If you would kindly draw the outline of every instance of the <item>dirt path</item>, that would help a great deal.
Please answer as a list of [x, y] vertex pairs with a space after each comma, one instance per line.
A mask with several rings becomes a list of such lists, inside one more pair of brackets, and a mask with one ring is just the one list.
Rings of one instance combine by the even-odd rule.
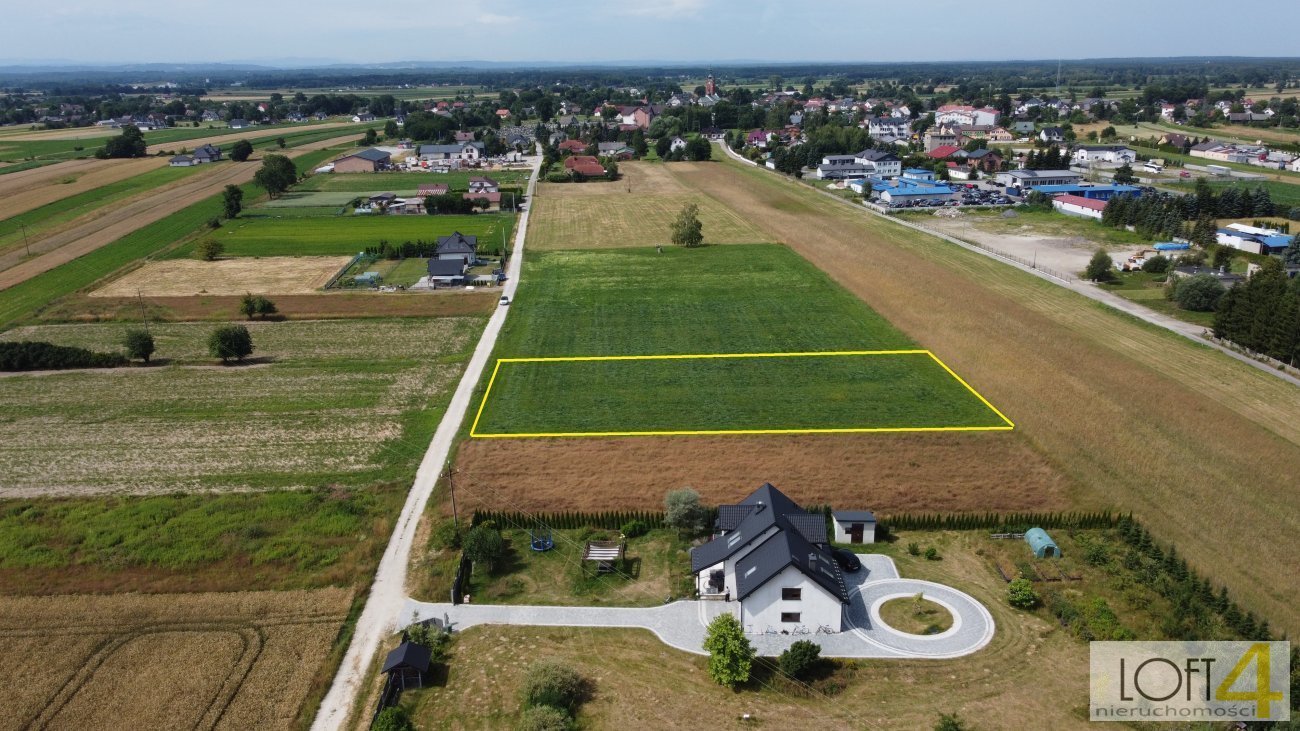
[[[105, 215], [33, 243], [33, 251], [46, 252], [20, 264], [23, 253], [16, 251], [0, 257], [0, 290], [8, 288], [95, 250], [145, 226], [215, 194], [228, 184], [241, 184], [252, 180], [258, 165], [246, 163], [238, 164], [230, 163], [214, 167], [213, 172], [198, 179], [190, 179], [179, 185], [138, 199], [128, 205], [117, 207]], [[327, 148], [361, 135], [353, 135], [319, 141], [286, 151], [287, 156], [295, 157], [311, 151]]]
[[[932, 349], [1018, 422], [1017, 433], [1072, 480], [1076, 506], [1087, 508], [1107, 506], [1135, 512], [1162, 541], [1172, 541], [1194, 567], [1224, 584], [1281, 631], [1300, 632], [1300, 585], [1277, 581], [1274, 567], [1292, 564], [1300, 546], [1300, 494], [1291, 488], [1300, 469], [1300, 389], [1175, 334], [1094, 304], [1075, 292], [939, 239], [881, 220], [763, 171], [727, 162], [675, 166], [703, 194], [723, 201], [807, 258], [924, 346]], [[1247, 535], [1268, 535], [1270, 541], [1242, 541]]]

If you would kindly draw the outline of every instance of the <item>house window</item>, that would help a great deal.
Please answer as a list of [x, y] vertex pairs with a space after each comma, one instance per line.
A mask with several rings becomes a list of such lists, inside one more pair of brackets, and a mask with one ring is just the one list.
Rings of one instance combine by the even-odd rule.
[[800, 623], [800, 613], [796, 612], [783, 612], [781, 615], [781, 623]]
[[801, 588], [782, 588], [782, 600], [801, 600]]

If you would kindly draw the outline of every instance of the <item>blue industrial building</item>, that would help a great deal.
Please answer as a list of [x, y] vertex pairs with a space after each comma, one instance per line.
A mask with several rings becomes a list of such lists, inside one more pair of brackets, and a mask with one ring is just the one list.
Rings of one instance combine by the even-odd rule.
[[1138, 198], [1141, 194], [1141, 189], [1135, 186], [1114, 184], [1097, 185], [1081, 184], [1060, 184], [1058, 185], [1046, 185], [1033, 188], [1035, 192], [1041, 192], [1049, 196], [1064, 195], [1075, 195], [1090, 199], [1106, 201], [1118, 195], [1128, 195]]

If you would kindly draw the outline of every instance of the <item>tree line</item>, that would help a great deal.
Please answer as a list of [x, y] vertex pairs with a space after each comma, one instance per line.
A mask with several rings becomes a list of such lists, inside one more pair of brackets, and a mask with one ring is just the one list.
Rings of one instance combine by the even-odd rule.
[[1258, 185], [1253, 191], [1235, 187], [1229, 187], [1216, 194], [1205, 179], [1197, 180], [1195, 193], [1184, 196], [1167, 193], [1152, 193], [1138, 197], [1119, 195], [1110, 199], [1105, 206], [1101, 220], [1104, 225], [1116, 228], [1132, 226], [1137, 233], [1152, 238], [1184, 237], [1193, 243], [1204, 246], [1216, 244], [1217, 218], [1245, 218], [1253, 216], [1273, 216], [1277, 209], [1267, 188]]
[[1294, 366], [1300, 363], [1300, 276], [1289, 280], [1284, 267], [1300, 267], [1300, 235], [1296, 235], [1281, 259], [1269, 258], [1249, 279], [1227, 290], [1218, 303], [1213, 329], [1215, 337], [1233, 342], [1245, 348]]

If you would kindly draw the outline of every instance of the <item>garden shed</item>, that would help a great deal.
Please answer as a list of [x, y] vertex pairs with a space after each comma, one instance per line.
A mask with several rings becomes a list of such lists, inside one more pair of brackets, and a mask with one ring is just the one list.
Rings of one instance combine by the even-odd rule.
[[1037, 558], [1058, 558], [1062, 555], [1060, 549], [1050, 536], [1041, 528], [1033, 527], [1026, 532], [1024, 537]]
[[423, 687], [424, 676], [428, 672], [431, 661], [431, 652], [429, 648], [409, 641], [405, 641], [387, 655], [381, 672], [390, 675], [392, 681], [402, 689]]

